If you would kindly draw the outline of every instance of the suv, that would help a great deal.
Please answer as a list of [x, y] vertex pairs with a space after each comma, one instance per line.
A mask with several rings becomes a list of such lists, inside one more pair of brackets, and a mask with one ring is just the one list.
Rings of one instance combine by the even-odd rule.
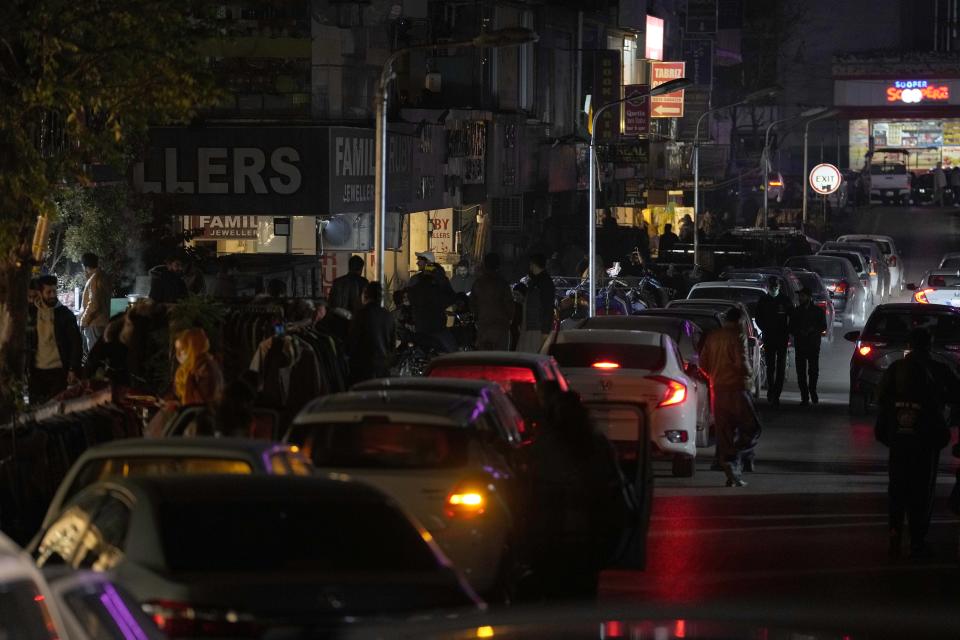
[[861, 332], [851, 331], [843, 337], [856, 344], [850, 366], [850, 384], [849, 407], [852, 414], [864, 414], [870, 403], [875, 401], [875, 391], [883, 374], [892, 363], [904, 357], [908, 350], [908, 338], [910, 331], [916, 328], [928, 328], [933, 336], [932, 357], [948, 365], [956, 376], [960, 371], [960, 309], [944, 305], [920, 305], [908, 303], [878, 305]]
[[824, 243], [820, 252], [839, 251], [850, 251], [862, 254], [867, 261], [867, 269], [870, 280], [872, 293], [877, 301], [883, 301], [890, 293], [890, 274], [886, 258], [878, 245], [873, 240], [856, 242], [846, 241], [833, 241]]
[[890, 275], [889, 284], [890, 282], [889, 292], [896, 291], [902, 293], [905, 285], [905, 266], [901, 255], [892, 237], [883, 235], [849, 234], [838, 237], [837, 242], [852, 242], [857, 243], [868, 241], [877, 245], [885, 259]]

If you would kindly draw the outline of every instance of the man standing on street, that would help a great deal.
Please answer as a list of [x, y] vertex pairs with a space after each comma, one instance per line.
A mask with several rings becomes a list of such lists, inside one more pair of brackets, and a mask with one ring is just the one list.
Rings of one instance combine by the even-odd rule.
[[488, 253], [484, 258], [481, 274], [475, 279], [469, 298], [471, 311], [474, 315], [477, 329], [476, 349], [481, 350], [505, 350], [509, 349], [510, 327], [514, 312], [514, 303], [512, 291], [509, 284], [499, 272], [500, 266], [500, 255], [495, 253]]
[[362, 292], [363, 306], [352, 318], [348, 342], [348, 350], [350, 361], [351, 383], [355, 384], [372, 378], [389, 376], [390, 362], [395, 352], [397, 338], [393, 315], [382, 307], [382, 288], [379, 282], [369, 282]]
[[48, 275], [38, 278], [39, 297], [36, 303], [29, 311], [30, 329], [30, 351], [29, 392], [31, 404], [39, 404], [52, 398], [79, 380], [82, 356], [82, 340], [74, 314], [60, 303], [57, 297], [57, 280], [55, 276]]
[[960, 396], [960, 384], [949, 368], [931, 357], [931, 335], [926, 329], [918, 328], [911, 332], [909, 338], [910, 351], [906, 357], [894, 363], [885, 371], [877, 390], [879, 409], [875, 431], [876, 439], [889, 447], [889, 551], [891, 556], [898, 556], [901, 548], [904, 517], [908, 515], [911, 549], [913, 557], [929, 555], [925, 540], [931, 519], [940, 451], [950, 440], [949, 426], [945, 418], [946, 402]]
[[945, 190], [947, 185], [947, 177], [943, 168], [943, 163], [938, 161], [933, 172], [935, 192], [935, 199], [939, 207], [943, 207], [944, 205]]
[[174, 304], [188, 296], [188, 289], [183, 278], [183, 262], [180, 256], [171, 253], [166, 259], [164, 264], [150, 269], [151, 281], [149, 296], [156, 304]]
[[538, 353], [547, 337], [553, 328], [554, 320], [555, 296], [555, 286], [550, 275], [546, 270], [546, 258], [541, 254], [532, 254], [529, 259], [529, 277], [526, 287], [517, 351], [533, 353]]
[[89, 353], [102, 335], [109, 321], [110, 309], [110, 291], [105, 276], [99, 267], [99, 257], [93, 253], [84, 253], [81, 260], [87, 279], [83, 290], [79, 325], [82, 333], [84, 344], [84, 353]]
[[726, 476], [728, 487], [739, 487], [747, 485], [741, 476], [743, 471], [753, 471], [753, 452], [760, 430], [748, 391], [752, 380], [752, 374], [747, 353], [747, 339], [741, 328], [742, 312], [737, 308], [731, 308], [725, 313], [722, 327], [709, 333], [706, 338], [700, 354], [700, 365], [709, 376], [714, 400], [714, 414], [717, 439], [717, 458]]
[[329, 306], [334, 309], [344, 309], [352, 314], [356, 313], [363, 307], [362, 294], [369, 281], [362, 274], [365, 266], [363, 257], [354, 254], [348, 261], [348, 273], [335, 279], [332, 284], [329, 299]]
[[774, 406], [778, 406], [784, 382], [788, 341], [789, 320], [793, 311], [791, 302], [780, 290], [780, 281], [775, 275], [768, 278], [768, 293], [761, 296], [757, 304], [757, 323], [762, 333], [763, 345], [767, 374], [767, 400]]
[[679, 237], [672, 231], [672, 224], [668, 223], [664, 225], [663, 233], [659, 236], [658, 251], [658, 260], [662, 261], [666, 258], [669, 251], [673, 249], [675, 245], [679, 242]]
[[446, 309], [456, 302], [456, 296], [440, 264], [432, 264], [425, 267], [424, 271], [416, 278], [411, 280], [413, 284], [407, 290], [407, 295], [410, 302], [415, 328], [415, 333], [422, 346], [435, 348], [443, 352], [453, 351], [456, 346], [447, 327]]
[[794, 338], [797, 377], [801, 396], [801, 405], [806, 406], [812, 401], [814, 405], [819, 402], [817, 391], [817, 385], [819, 374], [819, 360], [822, 335], [827, 329], [825, 310], [812, 303], [812, 292], [805, 286], [799, 293], [799, 305], [794, 312], [790, 326], [790, 331]]

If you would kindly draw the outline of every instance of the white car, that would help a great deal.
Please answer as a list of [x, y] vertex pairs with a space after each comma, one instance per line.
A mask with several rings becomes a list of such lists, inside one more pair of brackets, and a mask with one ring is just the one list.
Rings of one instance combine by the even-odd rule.
[[691, 477], [695, 471], [698, 407], [697, 394], [706, 389], [705, 385], [687, 375], [676, 343], [666, 334], [645, 331], [591, 329], [578, 329], [560, 332], [550, 347], [550, 353], [559, 364], [571, 388], [578, 391], [599, 425], [605, 426], [607, 436], [616, 446], [635, 442], [645, 419], [649, 426], [650, 440], [654, 446], [654, 454], [672, 459], [672, 471], [674, 476]]
[[4, 535], [0, 533], [0, 638], [95, 640], [158, 640], [163, 637], [152, 623], [123, 589], [114, 584], [108, 574], [89, 571], [72, 571], [61, 568], [43, 573], [37, 569], [32, 559]]
[[938, 269], [926, 273], [918, 286], [911, 283], [907, 287], [914, 292], [912, 301], [922, 304], [937, 304], [955, 307], [960, 307], [960, 271], [952, 270]]
[[889, 287], [891, 292], [902, 292], [906, 284], [905, 279], [905, 267], [903, 259], [892, 237], [884, 235], [868, 234], [849, 234], [838, 237], [837, 241], [855, 243], [865, 241], [871, 241], [877, 245], [885, 258], [889, 271]]
[[495, 409], [486, 398], [435, 392], [394, 390], [353, 392], [330, 395], [311, 402], [299, 413], [284, 440], [300, 447], [320, 471], [346, 475], [376, 487], [390, 496], [418, 520], [478, 593], [498, 599], [508, 594], [516, 575], [517, 532], [513, 524], [520, 492], [515, 471], [521, 445], [520, 435], [498, 433]]
[[943, 255], [938, 266], [939, 269], [960, 270], [960, 252], [951, 252]]

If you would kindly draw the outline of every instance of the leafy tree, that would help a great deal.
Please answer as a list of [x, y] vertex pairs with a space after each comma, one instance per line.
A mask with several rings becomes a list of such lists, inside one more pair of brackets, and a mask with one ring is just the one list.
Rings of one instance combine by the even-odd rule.
[[31, 243], [38, 215], [55, 217], [57, 193], [68, 184], [86, 184], [89, 165], [110, 163], [122, 171], [150, 125], [186, 121], [195, 110], [214, 103], [219, 96], [196, 46], [199, 41], [214, 35], [208, 12], [213, 5], [198, 0], [6, 0], [0, 4], [0, 340], [0, 387], [0, 422], [13, 410], [24, 365], [23, 331], [26, 323], [26, 288], [32, 267]]

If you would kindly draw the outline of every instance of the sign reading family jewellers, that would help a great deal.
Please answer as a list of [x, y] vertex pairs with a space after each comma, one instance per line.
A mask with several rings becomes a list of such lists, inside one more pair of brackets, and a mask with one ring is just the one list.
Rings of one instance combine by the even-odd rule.
[[[209, 219], [233, 221], [237, 215], [322, 215], [373, 212], [374, 204], [375, 135], [372, 129], [341, 127], [229, 127], [195, 128], [151, 128], [146, 159], [134, 169], [134, 181], [144, 192], [174, 195], [179, 210], [186, 214], [234, 217]], [[409, 212], [442, 207], [442, 158], [433, 150], [443, 146], [423, 143], [434, 131], [426, 127], [418, 136], [392, 132], [389, 137], [388, 170], [388, 208]]]
[[849, 79], [836, 80], [834, 85], [835, 95], [835, 105], [840, 106], [867, 106], [882, 107], [921, 106], [942, 106], [960, 104], [960, 79], [929, 79], [916, 78], [912, 79], [877, 80], [871, 79]]

